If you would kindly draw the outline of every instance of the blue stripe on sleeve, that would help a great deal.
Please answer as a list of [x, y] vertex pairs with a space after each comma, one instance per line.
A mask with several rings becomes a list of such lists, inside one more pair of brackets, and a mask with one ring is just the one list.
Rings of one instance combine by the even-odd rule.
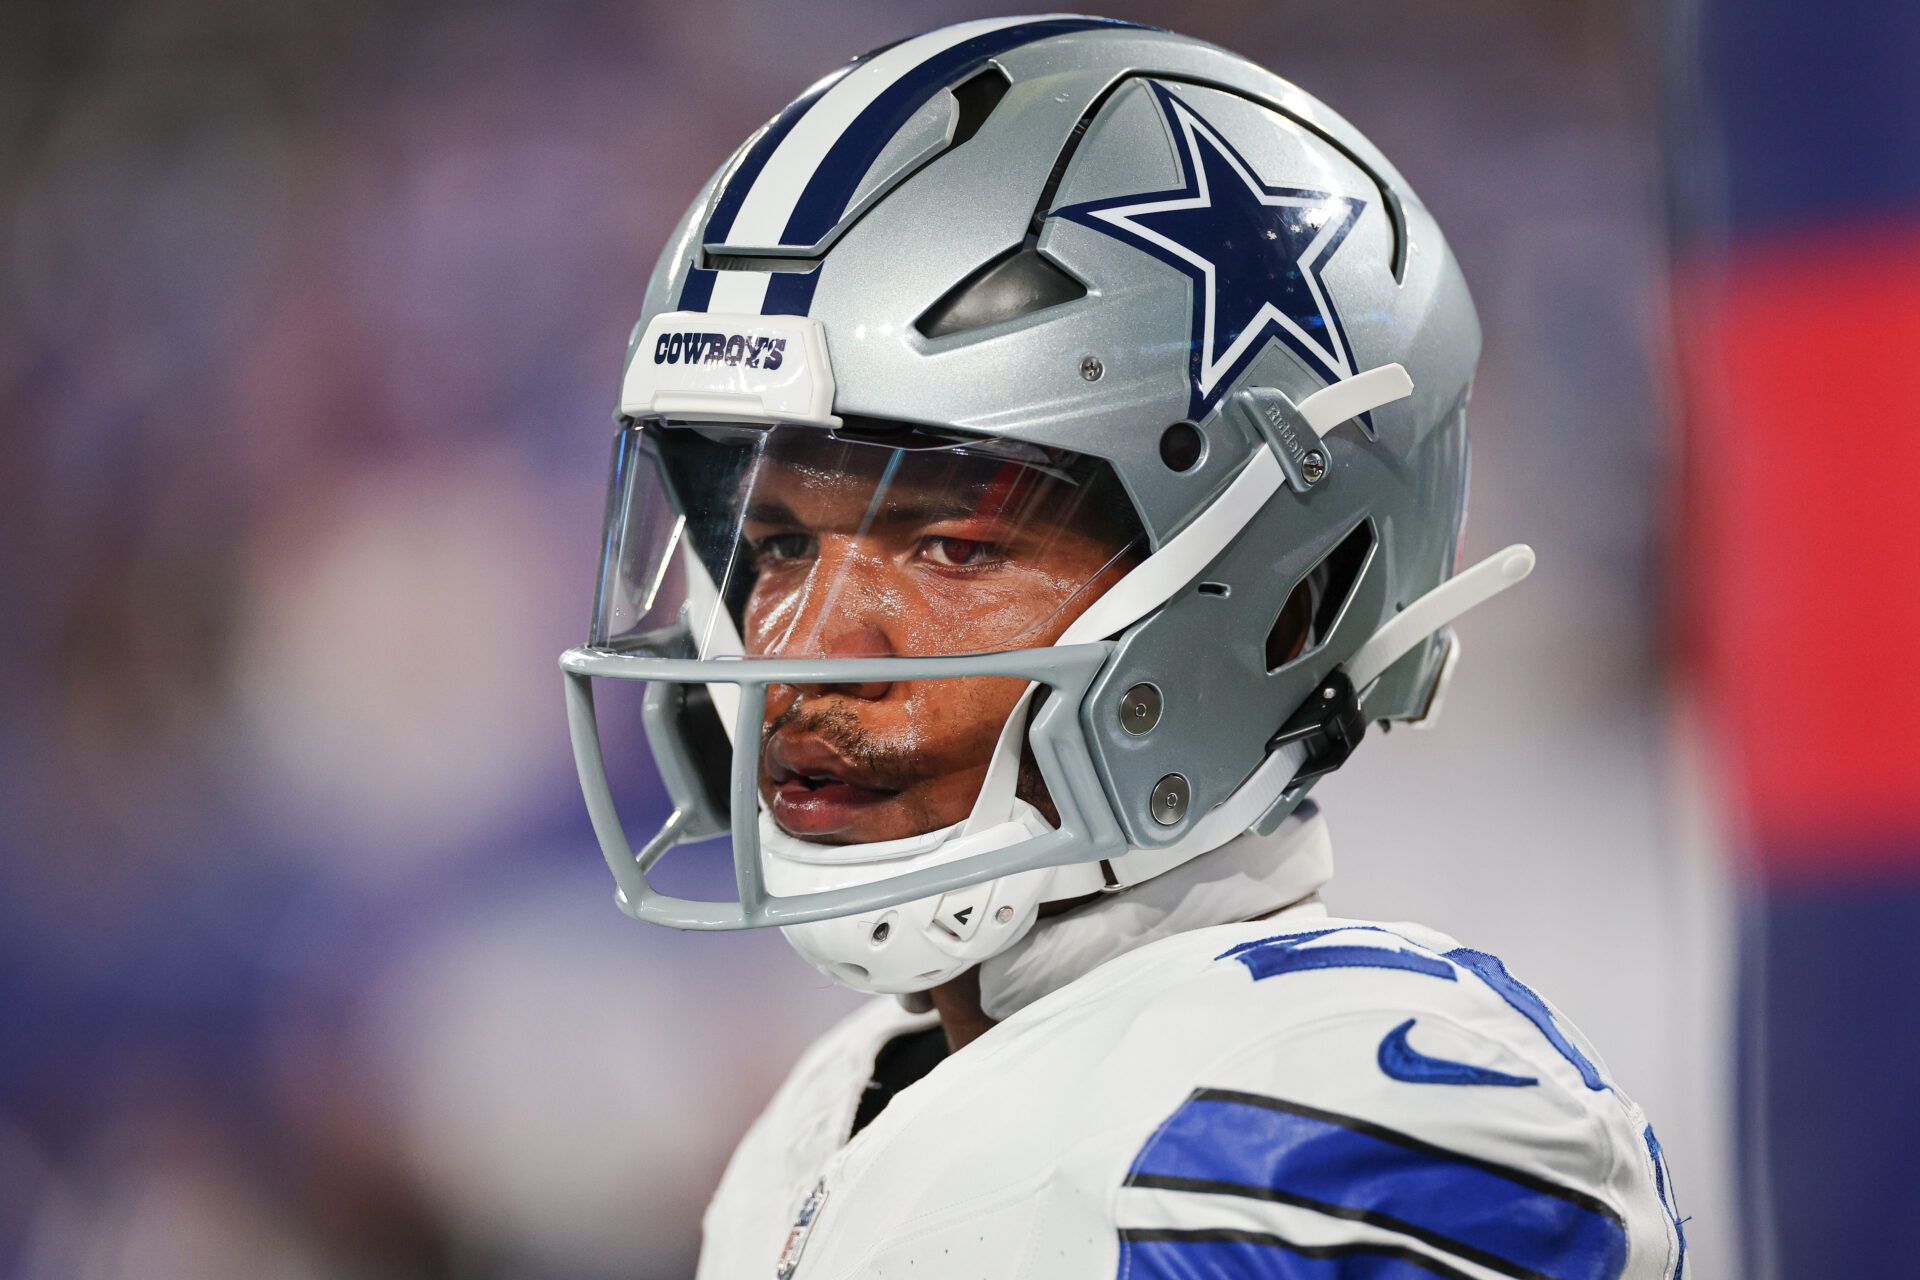
[[1653, 1164], [1656, 1190], [1660, 1201], [1675, 1229], [1677, 1245], [1677, 1258], [1672, 1280], [1684, 1280], [1685, 1272], [1686, 1242], [1683, 1219], [1679, 1216], [1677, 1197], [1670, 1188], [1667, 1165], [1662, 1147], [1650, 1123], [1644, 1128], [1643, 1137]]
[[1596, 1198], [1516, 1169], [1454, 1152], [1365, 1121], [1261, 1095], [1205, 1089], [1197, 1091], [1165, 1122], [1139, 1154], [1126, 1180], [1130, 1186], [1233, 1195], [1298, 1205], [1338, 1218], [1369, 1223], [1436, 1246], [1455, 1255], [1522, 1280], [1616, 1280], [1628, 1256], [1624, 1225], [1618, 1214]]
[[1470, 1280], [1461, 1272], [1414, 1250], [1387, 1245], [1306, 1246], [1264, 1233], [1234, 1230], [1122, 1230], [1118, 1276], [1130, 1280], [1437, 1280]]
[[1610, 1087], [1595, 1065], [1565, 1035], [1540, 996], [1509, 973], [1498, 957], [1466, 947], [1459, 947], [1447, 952], [1447, 957], [1472, 971], [1535, 1026], [1556, 1050], [1578, 1070], [1588, 1089], [1603, 1092]]

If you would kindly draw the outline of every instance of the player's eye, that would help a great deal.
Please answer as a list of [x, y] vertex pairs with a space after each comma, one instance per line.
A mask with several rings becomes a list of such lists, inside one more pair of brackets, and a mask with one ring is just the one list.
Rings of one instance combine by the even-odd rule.
[[922, 544], [923, 554], [933, 563], [947, 567], [959, 567], [985, 564], [997, 558], [998, 551], [995, 545], [983, 540], [935, 536], [924, 539]]
[[803, 533], [786, 533], [773, 535], [756, 540], [752, 545], [753, 558], [762, 565], [786, 563], [805, 558], [813, 553], [816, 541], [812, 535]]

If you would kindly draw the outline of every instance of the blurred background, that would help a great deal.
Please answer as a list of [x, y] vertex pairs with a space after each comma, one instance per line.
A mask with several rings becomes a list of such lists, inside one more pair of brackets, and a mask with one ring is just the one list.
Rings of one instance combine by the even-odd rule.
[[[851, 1004], [770, 936], [684, 937], [627, 923], [588, 831], [567, 749], [556, 654], [585, 635], [618, 369], [655, 252], [711, 167], [806, 84], [866, 47], [1007, 4], [273, 0], [13, 1], [0, 16], [0, 1275], [28, 1280], [649, 1280], [690, 1274], [699, 1213], [733, 1144], [805, 1042]], [[1920, 676], [1905, 651], [1920, 623], [1920, 90], [1920, 9], [1891, 0], [1343, 0], [1107, 6], [1239, 49], [1327, 100], [1392, 156], [1447, 229], [1483, 311], [1470, 554], [1526, 539], [1542, 554], [1533, 582], [1462, 627], [1467, 653], [1439, 729], [1382, 739], [1321, 789], [1340, 853], [1336, 911], [1427, 922], [1501, 955], [1583, 1026], [1661, 1131], [1688, 1223], [1690, 1277], [1910, 1276], [1920, 1039]]]

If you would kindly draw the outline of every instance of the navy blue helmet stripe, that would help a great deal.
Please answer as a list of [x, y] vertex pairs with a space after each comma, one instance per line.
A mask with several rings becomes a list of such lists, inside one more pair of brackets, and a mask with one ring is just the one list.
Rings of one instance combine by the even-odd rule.
[[678, 309], [685, 311], [706, 311], [710, 305], [717, 272], [698, 266], [703, 243], [720, 242], [731, 225], [752, 186], [776, 149], [808, 110], [856, 64], [859, 60], [815, 84], [778, 114], [729, 174], [723, 178], [720, 196], [692, 250], [694, 263], [683, 286]]
[[780, 112], [724, 181], [720, 197], [707, 221], [702, 239], [704, 243], [722, 244], [755, 181], [781, 143], [815, 103], [847, 74], [873, 53], [869, 53], [814, 85]]
[[990, 58], [1035, 41], [1080, 30], [1111, 27], [1135, 27], [1140, 24], [1097, 18], [1065, 18], [1039, 20], [990, 31], [952, 46], [926, 59], [883, 92], [856, 117], [831, 147], [802, 192], [782, 234], [782, 245], [803, 246], [815, 244], [833, 228], [845, 211], [859, 185], [888, 143], [934, 93], [953, 83]]
[[[824, 238], [842, 218], [859, 186], [889, 142], [935, 93], [965, 77], [995, 55], [1050, 37], [1088, 29], [1141, 25], [1099, 18], [1050, 18], [1006, 23], [933, 52], [893, 79], [835, 137], [824, 120], [807, 128], [832, 139], [796, 194], [778, 239], [784, 247], [809, 246]], [[807, 130], [792, 138], [811, 110], [852, 72], [905, 41], [868, 52], [831, 77], [819, 82], [775, 117], [725, 177], [698, 244], [720, 245], [736, 234], [750, 239], [771, 238], [771, 225], [751, 229], [737, 225], [750, 200], [761, 213], [747, 215], [750, 221], [762, 220], [770, 210], [760, 208], [774, 192], [753, 196], [755, 186], [774, 179], [767, 168], [783, 172], [793, 169], [793, 156], [774, 163], [784, 144], [810, 138]], [[758, 309], [763, 314], [807, 315], [818, 283], [818, 269], [804, 273], [770, 273]], [[697, 247], [681, 290], [679, 310], [702, 311], [712, 308], [719, 274], [701, 265]], [[722, 306], [732, 310], [751, 309], [754, 293], [736, 281]]]
[[[709, 307], [717, 278], [717, 271], [694, 266], [690, 268], [680, 296], [679, 311], [706, 311]], [[700, 252], [696, 246], [695, 253]]]
[[1437, 1146], [1366, 1121], [1262, 1095], [1199, 1089], [1166, 1121], [1142, 1150], [1127, 1178], [1128, 1186], [1224, 1194], [1298, 1205], [1324, 1214], [1393, 1230], [1519, 1280], [1615, 1280], [1626, 1260], [1626, 1233], [1619, 1215], [1600, 1200], [1534, 1175]]
[[803, 316], [808, 313], [819, 277], [820, 267], [807, 272], [776, 272], [770, 274], [764, 302], [761, 309], [762, 314], [774, 315], [778, 314]]
[[1272, 1234], [1236, 1229], [1122, 1229], [1119, 1275], [1135, 1280], [1437, 1280], [1470, 1280], [1467, 1274], [1413, 1249], [1389, 1244], [1303, 1245]]
[[[720, 194], [693, 249], [695, 264], [699, 262], [703, 244], [721, 242], [730, 228], [752, 186], [779, 145], [817, 101], [859, 63], [885, 49], [876, 49], [816, 83], [779, 113], [731, 171], [723, 177]], [[704, 311], [709, 308], [717, 273], [695, 265], [690, 269], [681, 294], [679, 310]]]

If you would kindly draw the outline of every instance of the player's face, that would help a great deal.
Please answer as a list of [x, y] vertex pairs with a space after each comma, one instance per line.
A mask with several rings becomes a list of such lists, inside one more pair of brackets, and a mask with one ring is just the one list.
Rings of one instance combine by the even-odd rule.
[[[992, 459], [868, 450], [866, 460], [836, 455], [830, 468], [797, 453], [769, 455], [759, 470], [745, 514], [744, 539], [754, 576], [743, 619], [743, 645], [750, 656], [913, 657], [1049, 645], [1133, 563], [1125, 532], [1090, 515], [1072, 481]], [[1017, 678], [981, 678], [771, 686], [763, 735], [760, 787], [772, 818], [789, 834], [829, 843], [875, 842], [921, 834], [963, 820], [971, 810], [1002, 728], [1026, 684]], [[1044, 796], [1030, 779], [1021, 794], [1047, 810]]]

